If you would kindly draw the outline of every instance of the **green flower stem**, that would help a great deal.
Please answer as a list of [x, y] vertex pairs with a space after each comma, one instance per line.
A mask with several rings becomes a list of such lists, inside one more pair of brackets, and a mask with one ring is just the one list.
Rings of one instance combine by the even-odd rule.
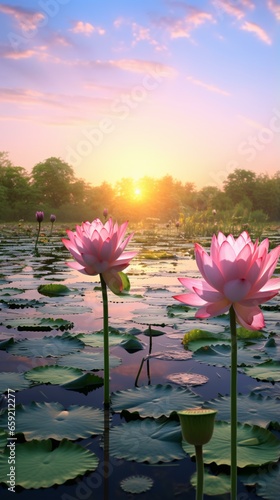
[[236, 322], [236, 318], [235, 311], [232, 305], [230, 308], [230, 318], [231, 340], [231, 382], [230, 386], [231, 404], [231, 499], [236, 500], [237, 496], [237, 345]]
[[38, 222], [38, 229], [37, 236], [35, 244], [35, 251], [37, 248], [37, 246], [40, 233], [41, 222]]
[[107, 287], [105, 281], [100, 273], [100, 278], [102, 291], [103, 307], [103, 340], [104, 346], [103, 344], [104, 352], [104, 406], [108, 408], [110, 404], [109, 376], [109, 339], [108, 316], [108, 304]]
[[202, 445], [195, 445], [196, 461], [197, 477], [196, 496], [196, 500], [202, 500], [203, 498], [204, 475], [203, 450]]

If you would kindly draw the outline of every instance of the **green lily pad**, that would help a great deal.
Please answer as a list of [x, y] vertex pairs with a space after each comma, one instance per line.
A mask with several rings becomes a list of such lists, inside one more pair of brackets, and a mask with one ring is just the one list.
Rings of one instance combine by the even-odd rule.
[[[279, 460], [280, 448], [280, 440], [275, 437], [269, 430], [256, 426], [251, 426], [247, 424], [239, 424], [237, 430], [237, 466], [243, 468], [248, 466], [255, 467]], [[230, 455], [231, 439], [230, 433], [231, 427], [229, 423], [221, 421], [216, 421], [212, 438], [203, 448], [203, 453], [204, 463], [208, 464], [214, 462], [218, 465], [230, 465], [231, 459]], [[195, 454], [194, 446], [183, 441], [183, 447], [186, 452], [193, 457]]]
[[6, 350], [7, 347], [9, 347], [14, 344], [14, 339], [12, 338], [8, 338], [10, 339], [6, 339], [0, 340], [0, 350]]
[[70, 367], [63, 367], [55, 365], [45, 365], [43, 366], [36, 367], [24, 373], [25, 379], [31, 381], [35, 383], [46, 384], [51, 383], [49, 384], [61, 385], [74, 380], [83, 375], [83, 371], [79, 369]]
[[[251, 392], [249, 395], [239, 394], [237, 398], [238, 414], [238, 421], [267, 428], [267, 427], [271, 426], [276, 429], [280, 429], [279, 414], [280, 416], [280, 398], [263, 397], [262, 395]], [[217, 398], [204, 403], [206, 407], [210, 407], [217, 410], [218, 412], [216, 419], [221, 420], [230, 421], [230, 396], [220, 396]]]
[[14, 390], [17, 391], [28, 388], [30, 386], [30, 382], [25, 379], [22, 373], [10, 372], [0, 372], [0, 393], [2, 393], [6, 392], [9, 388]]
[[147, 417], [158, 418], [162, 416], [168, 417], [183, 408], [192, 408], [201, 405], [201, 398], [196, 394], [187, 388], [178, 387], [174, 387], [169, 384], [165, 385], [159, 385], [151, 386], [145, 386], [116, 392], [111, 395], [111, 403], [113, 411], [117, 413], [123, 411], [131, 413], [137, 413], [141, 417]]
[[24, 290], [23, 289], [7, 287], [5, 288], [1, 288], [0, 292], [0, 296], [11, 296], [20, 294], [24, 292]]
[[[41, 441], [32, 441], [16, 445], [16, 484], [26, 489], [37, 488], [48, 488], [55, 484], [60, 485], [68, 480], [84, 474], [88, 471], [94, 471], [98, 465], [98, 459], [96, 455], [87, 449], [79, 445], [66, 440], [61, 441], [58, 447], [52, 448], [52, 441], [49, 439]], [[7, 483], [7, 475], [10, 471], [10, 466], [8, 462], [10, 451], [7, 447], [4, 452], [0, 454], [0, 482]]]
[[138, 475], [136, 476], [131, 476], [124, 479], [120, 482], [120, 487], [121, 485], [122, 490], [128, 493], [137, 494], [145, 492], [149, 490], [150, 490], [153, 485], [154, 481], [150, 478], [146, 476]]
[[170, 462], [174, 460], [179, 460], [185, 458], [185, 455], [181, 445], [181, 428], [178, 422], [165, 420], [161, 422], [149, 419], [130, 421], [119, 426], [113, 427], [110, 431], [110, 455], [119, 459], [131, 460], [142, 463], [145, 462], [150, 464], [154, 464], [162, 462]]
[[[23, 405], [16, 406], [16, 432], [24, 434], [26, 441], [30, 441], [34, 439], [41, 440], [51, 438], [59, 441], [65, 438], [71, 440], [75, 440], [79, 438], [87, 438], [97, 434], [101, 434], [104, 429], [104, 419], [103, 412], [99, 409], [95, 409], [91, 407], [72, 405], [66, 409], [63, 405], [57, 402], [48, 402], [42, 403], [32, 402], [29, 406]], [[8, 409], [0, 417], [0, 427], [4, 428], [7, 424]]]
[[70, 289], [66, 286], [62, 284], [46, 284], [42, 285], [39, 285], [37, 289], [40, 294], [50, 297], [63, 296], [72, 293]]
[[[216, 497], [216, 496], [225, 494], [230, 493], [231, 489], [231, 483], [230, 476], [225, 474], [213, 475], [209, 473], [206, 469], [204, 472], [204, 480], [203, 491], [205, 495], [212, 496]], [[197, 473], [194, 473], [190, 479], [192, 486], [196, 488], [197, 478]]]
[[[223, 333], [213, 334], [215, 333], [199, 329], [193, 329], [185, 334], [182, 341], [183, 345], [187, 347], [189, 349], [191, 348], [189, 344], [194, 343], [198, 341], [203, 341], [202, 343], [198, 343], [199, 347], [206, 345], [214, 344], [218, 342], [220, 344], [223, 342], [221, 341], [226, 339], [230, 341], [230, 340], [229, 336]], [[196, 349], [190, 349], [193, 350], [198, 350]]]
[[[104, 343], [104, 339], [103, 332], [102, 333], [96, 332], [98, 333], [88, 334], [79, 334], [78, 337], [84, 344], [95, 348], [103, 348]], [[110, 331], [109, 336], [109, 345], [112, 346], [119, 345], [124, 341], [129, 340], [135, 338], [133, 337], [135, 336], [118, 333], [111, 333]]]
[[146, 336], [152, 337], [161, 336], [165, 334], [165, 332], [161, 330], [154, 329], [150, 327], [149, 328], [144, 330], [143, 333]]
[[128, 352], [136, 352], [144, 349], [144, 344], [139, 341], [138, 339], [134, 338], [129, 338], [131, 339], [123, 340], [120, 344], [120, 346], [126, 350]]
[[27, 308], [38, 308], [45, 304], [44, 303], [40, 301], [34, 299], [30, 300], [26, 299], [2, 299], [0, 302], [6, 304], [8, 308], [12, 309]]
[[274, 382], [280, 382], [280, 361], [269, 360], [256, 366], [250, 367], [244, 367], [243, 369], [247, 375], [256, 379]]
[[[99, 353], [92, 352], [80, 352], [78, 353], [64, 356], [64, 357], [58, 360], [58, 366], [72, 366], [76, 368], [79, 368], [83, 370], [104, 370], [104, 359], [103, 352]], [[110, 368], [116, 367], [121, 364], [122, 359], [117, 357], [110, 354], [109, 361]]]
[[280, 472], [280, 467], [278, 463], [278, 465], [275, 469], [269, 468], [269, 470], [260, 470], [256, 473], [252, 472], [249, 476], [241, 477], [241, 481], [245, 484], [249, 486], [256, 486], [257, 494], [262, 498], [266, 500], [276, 500], [279, 496]]
[[102, 386], [104, 381], [103, 378], [92, 373], [84, 373], [84, 374], [73, 380], [60, 385], [64, 388], [71, 390], [78, 390], [83, 389], [87, 387], [98, 387]]
[[60, 330], [64, 330], [73, 328], [74, 324], [66, 320], [60, 318], [56, 319], [50, 318], [19, 318], [15, 319], [11, 319], [3, 321], [2, 324], [9, 328], [15, 328], [21, 331], [43, 331]]
[[[202, 347], [195, 351], [194, 354], [193, 359], [196, 359], [201, 362], [216, 366], [225, 367], [231, 367], [231, 345], [221, 344], [219, 345], [213, 345]], [[239, 367], [245, 365], [249, 366], [263, 362], [263, 358], [267, 357], [266, 355], [255, 349], [245, 348], [247, 349], [238, 349], [237, 363]]]
[[25, 339], [21, 341], [15, 343], [6, 349], [8, 352], [14, 355], [32, 357], [57, 357], [78, 351], [84, 348], [84, 344], [76, 338], [72, 338], [69, 336], [53, 336], [46, 336], [40, 339]]

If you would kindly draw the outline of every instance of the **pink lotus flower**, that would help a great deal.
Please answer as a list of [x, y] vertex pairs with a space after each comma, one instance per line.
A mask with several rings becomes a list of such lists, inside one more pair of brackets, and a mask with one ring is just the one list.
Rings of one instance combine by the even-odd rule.
[[127, 228], [128, 222], [123, 223], [120, 227], [110, 218], [104, 225], [98, 218], [91, 222], [85, 222], [80, 226], [76, 226], [76, 232], [66, 231], [69, 239], [62, 239], [63, 243], [70, 252], [76, 261], [67, 263], [68, 266], [82, 273], [90, 275], [101, 275], [109, 288], [114, 292], [123, 290], [123, 282], [119, 273], [125, 269], [129, 264], [131, 260], [138, 252], [123, 252], [133, 235], [131, 234], [123, 240]]
[[265, 239], [258, 246], [258, 241], [252, 242], [248, 233], [244, 231], [235, 241], [233, 235], [226, 236], [222, 233], [213, 236], [209, 255], [199, 244], [195, 244], [195, 253], [197, 265], [204, 279], [186, 278], [179, 278], [179, 281], [192, 292], [173, 297], [186, 304], [200, 307], [195, 316], [202, 319], [217, 316], [227, 312], [233, 305], [237, 321], [246, 328], [252, 330], [258, 330], [265, 326], [263, 315], [258, 306], [276, 296], [280, 288], [280, 278], [270, 279], [276, 267], [280, 252], [280, 245], [268, 253], [269, 240]]

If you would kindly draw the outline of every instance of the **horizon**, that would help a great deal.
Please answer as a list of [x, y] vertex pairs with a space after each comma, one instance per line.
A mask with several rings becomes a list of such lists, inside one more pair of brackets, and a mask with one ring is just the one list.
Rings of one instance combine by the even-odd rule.
[[222, 189], [223, 181], [238, 168], [272, 176], [279, 170], [279, 137], [280, 127], [279, 76], [276, 63], [280, 44], [279, 34], [280, 6], [275, 0], [267, 0], [260, 4], [252, 0], [199, 0], [195, 2], [148, 0], [132, 4], [127, 0], [105, 4], [98, 0], [93, 4], [85, 0], [82, 7], [71, 0], [27, 0], [22, 8], [13, 1], [0, 2], [2, 83], [0, 89], [2, 132], [2, 150], [7, 151], [12, 164], [22, 166], [29, 174], [35, 165], [52, 156], [60, 158], [73, 167], [76, 177], [96, 186], [106, 182], [112, 185], [124, 178], [140, 179], [146, 176], [157, 179], [169, 175], [183, 183], [192, 182], [198, 190], [211, 185]]

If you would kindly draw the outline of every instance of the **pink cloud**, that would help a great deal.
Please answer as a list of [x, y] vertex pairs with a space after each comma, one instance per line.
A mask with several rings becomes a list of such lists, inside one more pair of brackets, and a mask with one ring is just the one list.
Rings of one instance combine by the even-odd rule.
[[229, 92], [222, 89], [218, 87], [211, 84], [206, 83], [196, 79], [191, 76], [189, 76], [188, 75], [187, 80], [196, 85], [204, 88], [209, 91], [213, 92], [218, 93], [225, 96], [229, 96], [231, 95]]
[[156, 73], [160, 76], [165, 77], [171, 77], [175, 76], [175, 70], [171, 67], [160, 63], [142, 60], [134, 59], [121, 59], [119, 60], [113, 60], [109, 61], [110, 65], [121, 69], [127, 71], [134, 73]]
[[270, 10], [274, 15], [277, 20], [280, 20], [280, 3], [277, 2], [277, 0], [268, 0], [268, 7]]
[[254, 33], [260, 40], [269, 45], [273, 44], [272, 43], [272, 41], [268, 34], [265, 31], [265, 30], [258, 25], [254, 23], [246, 21], [245, 21], [241, 28], [243, 30]]
[[40, 22], [45, 18], [45, 14], [41, 12], [32, 11], [18, 6], [12, 6], [4, 4], [0, 4], [0, 12], [1, 12], [10, 16], [15, 20], [23, 31], [28, 31], [37, 29]]
[[161, 18], [156, 22], [160, 26], [167, 29], [172, 39], [173, 38], [190, 38], [192, 31], [199, 27], [207, 22], [215, 23], [216, 22], [212, 14], [193, 8], [189, 8], [187, 14], [181, 18], [177, 18], [165, 17]]
[[215, 7], [218, 12], [223, 12], [234, 17], [239, 20], [243, 18], [244, 17], [246, 13], [246, 9], [254, 9], [255, 5], [254, 4], [251, 0], [239, 0], [238, 2], [230, 0], [215, 0], [213, 3]]
[[74, 25], [74, 27], [69, 30], [76, 34], [82, 34], [86, 36], [90, 36], [92, 33], [96, 33], [100, 35], [104, 35], [105, 34], [105, 30], [103, 28], [94, 26], [90, 23], [81, 21], [77, 21]]

